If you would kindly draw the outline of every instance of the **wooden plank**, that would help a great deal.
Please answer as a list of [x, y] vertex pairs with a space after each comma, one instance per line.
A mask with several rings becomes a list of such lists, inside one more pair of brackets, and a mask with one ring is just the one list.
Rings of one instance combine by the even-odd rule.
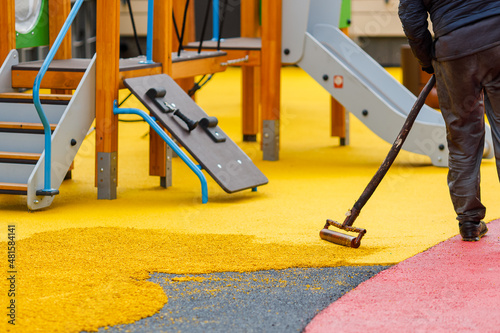
[[4, 191], [23, 192], [27, 192], [27, 184], [9, 183], [0, 182], [0, 191]]
[[10, 152], [1, 152], [0, 150], [0, 160], [17, 160], [34, 161], [38, 161], [41, 155], [42, 154], [36, 153], [30, 153]]
[[[44, 129], [43, 125], [40, 123], [35, 123], [13, 122], [0, 122], [0, 132], [2, 130], [1, 129], [18, 130], [30, 130], [43, 131]], [[55, 130], [57, 124], [50, 124], [51, 130]]]
[[15, 18], [15, 0], [0, 0], [0, 15], [2, 16], [0, 20], [0, 64], [2, 64], [8, 54], [11, 50], [16, 48]]
[[163, 73], [162, 72], [162, 68], [163, 67], [159, 66], [158, 67], [154, 67], [150, 68], [134, 70], [126, 71], [120, 71], [119, 76], [119, 89], [124, 89], [126, 88], [123, 82], [125, 79], [130, 78], [146, 76], [154, 75]]
[[184, 61], [175, 61], [175, 58], [173, 58], [172, 69], [172, 74], [171, 76], [175, 79], [190, 77], [212, 73], [221, 72], [227, 68], [220, 63], [227, 62], [227, 56], [225, 55], [221, 56]]
[[[51, 89], [74, 90], [77, 88], [82, 78], [84, 73], [80, 72], [47, 72], [44, 77], [41, 83], [41, 89]], [[34, 84], [34, 81], [38, 72], [34, 71], [16, 70], [12, 70], [12, 88], [32, 88]]]
[[[74, 58], [72, 59], [67, 59], [53, 60], [47, 70], [49, 72], [57, 71], [62, 72], [80, 72], [84, 73], [90, 64], [91, 59]], [[17, 70], [34, 71], [38, 72], [43, 64], [43, 61], [32, 61], [21, 63], [12, 67], [13, 70]]]
[[[9, 93], [0, 93], [0, 99], [25, 99], [30, 100], [34, 99], [32, 94], [22, 93], [11, 92]], [[70, 101], [72, 97], [72, 95], [62, 94], [40, 94], [40, 98], [41, 100], [62, 101]]]

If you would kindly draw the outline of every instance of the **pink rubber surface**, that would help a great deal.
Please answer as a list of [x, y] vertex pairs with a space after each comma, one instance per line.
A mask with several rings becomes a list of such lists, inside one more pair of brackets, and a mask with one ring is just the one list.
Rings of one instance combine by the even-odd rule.
[[319, 332], [500, 332], [500, 219], [488, 224], [489, 233], [478, 242], [465, 242], [458, 236], [437, 245], [380, 273], [376, 276], [360, 285], [317, 315], [305, 329], [306, 333]]

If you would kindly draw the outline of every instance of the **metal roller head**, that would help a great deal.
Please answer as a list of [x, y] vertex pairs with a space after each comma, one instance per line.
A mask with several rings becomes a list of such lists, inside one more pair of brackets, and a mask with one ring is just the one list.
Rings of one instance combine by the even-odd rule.
[[321, 239], [340, 245], [354, 248], [358, 248], [360, 246], [360, 242], [357, 241], [357, 237], [352, 236], [341, 233], [327, 229], [323, 229], [320, 231], [320, 235]]

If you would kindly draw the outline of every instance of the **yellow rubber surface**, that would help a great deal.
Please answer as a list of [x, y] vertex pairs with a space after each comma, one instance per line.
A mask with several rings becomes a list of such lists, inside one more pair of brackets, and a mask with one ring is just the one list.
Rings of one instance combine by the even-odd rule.
[[[218, 117], [221, 128], [238, 143], [270, 180], [269, 184], [259, 188], [257, 193], [249, 191], [228, 195], [209, 178], [209, 204], [202, 205], [199, 180], [178, 158], [173, 161], [173, 187], [166, 190], [159, 187], [159, 179], [148, 175], [148, 126], [143, 123], [121, 123], [119, 143], [119, 176], [118, 201], [98, 200], [94, 186], [94, 133], [86, 139], [76, 159], [72, 180], [65, 182], [50, 209], [29, 213], [26, 209], [26, 197], [0, 195], [0, 270], [7, 272], [7, 225], [16, 225], [16, 269], [17, 332], [77, 332], [120, 323], [129, 323], [153, 314], [167, 302], [167, 297], [159, 286], [145, 280], [150, 272], [192, 274], [219, 271], [249, 271], [295, 267], [317, 267], [397, 263], [457, 234], [458, 230], [446, 183], [447, 169], [433, 167], [428, 158], [403, 151], [354, 224], [369, 230], [359, 249], [345, 248], [320, 240], [319, 233], [327, 218], [342, 221], [346, 212], [355, 202], [391, 148], [351, 115], [351, 146], [339, 147], [337, 138], [329, 137], [329, 95], [299, 68], [284, 68], [283, 72], [280, 162], [263, 161], [259, 143], [241, 143], [240, 104], [240, 71], [234, 68], [218, 75], [198, 93], [197, 101], [209, 115]], [[488, 221], [499, 218], [498, 194], [499, 185], [493, 160], [485, 160], [482, 169], [482, 190]], [[1, 305], [6, 306], [7, 280], [2, 277], [0, 285]], [[16, 331], [3, 318], [0, 322], [0, 331]], [[124, 106], [137, 107], [137, 102], [131, 98]]]

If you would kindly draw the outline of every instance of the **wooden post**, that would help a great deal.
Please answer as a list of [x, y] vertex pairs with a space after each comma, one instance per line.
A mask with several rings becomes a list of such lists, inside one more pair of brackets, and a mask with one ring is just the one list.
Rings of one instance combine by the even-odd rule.
[[241, 25], [240, 31], [241, 33], [241, 37], [257, 37], [260, 35], [259, 12], [259, 0], [241, 0], [240, 11], [241, 21], [240, 25]]
[[0, 66], [4, 61], [7, 56], [11, 50], [16, 48], [15, 18], [15, 0], [0, 0], [0, 13], [1, 17], [0, 24]]
[[277, 0], [273, 1], [262, 1], [262, 48], [261, 81], [261, 92], [262, 114], [263, 126], [262, 130], [263, 146], [263, 159], [273, 161], [279, 160], [280, 118], [280, 91], [281, 87], [280, 83], [281, 73], [281, 40], [282, 18], [282, 0]]
[[[172, 71], [172, 19], [172, 0], [164, 0], [162, 1], [155, 1], [154, 6], [154, 25], [153, 48], [153, 61], [158, 62], [162, 64], [162, 72], [170, 75]], [[171, 162], [168, 158], [168, 147], [163, 139], [154, 131], [150, 129], [150, 176], [160, 176], [160, 185], [165, 188], [171, 186], [171, 175], [168, 171]]]
[[[71, 0], [50, 0], [48, 4], [49, 8], [49, 16], [50, 20], [49, 29], [49, 34], [50, 48], [53, 45], [71, 10]], [[71, 28], [66, 35], [59, 49], [54, 58], [55, 59], [72, 59], [72, 45]], [[52, 94], [72, 94], [71, 90], [51, 89]]]
[[[241, 66], [242, 76], [242, 123], [243, 141], [256, 141], [258, 133], [260, 129], [259, 119], [260, 95], [260, 66]], [[259, 0], [242, 0], [240, 10], [241, 22], [240, 37], [257, 37], [259, 34]]]
[[[346, 110], [335, 98], [331, 97], [331, 136], [339, 137], [341, 146], [349, 145], [348, 128], [348, 113]], [[340, 30], [344, 32], [348, 36], [348, 28], [341, 28]]]
[[97, 161], [96, 176], [98, 191], [98, 199], [116, 199], [118, 149], [118, 117], [113, 113], [114, 101], [118, 99], [119, 77], [119, 50], [120, 32], [119, 28], [120, 20], [120, 0], [97, 0], [96, 52], [97, 56], [96, 63], [96, 155]]
[[[185, 31], [183, 41], [183, 45], [196, 40], [195, 21], [194, 1], [190, 1], [187, 14]], [[185, 0], [181, 1], [173, 1], [173, 11], [175, 15], [177, 24], [178, 26], [179, 34], [181, 34], [183, 17], [184, 14], [186, 1]], [[194, 77], [190, 77], [186, 78], [176, 79], [177, 84], [186, 92], [193, 87], [194, 83]], [[172, 24], [171, 36], [172, 34], [172, 49], [174, 53], [177, 53], [179, 46], [179, 42], [175, 34], [174, 28]]]
[[[50, 21], [49, 28], [49, 32], [50, 48], [53, 45], [71, 10], [71, 0], [51, 0], [48, 2], [49, 10], [49, 15]], [[71, 28], [66, 35], [54, 59], [72, 59], [72, 49]]]

